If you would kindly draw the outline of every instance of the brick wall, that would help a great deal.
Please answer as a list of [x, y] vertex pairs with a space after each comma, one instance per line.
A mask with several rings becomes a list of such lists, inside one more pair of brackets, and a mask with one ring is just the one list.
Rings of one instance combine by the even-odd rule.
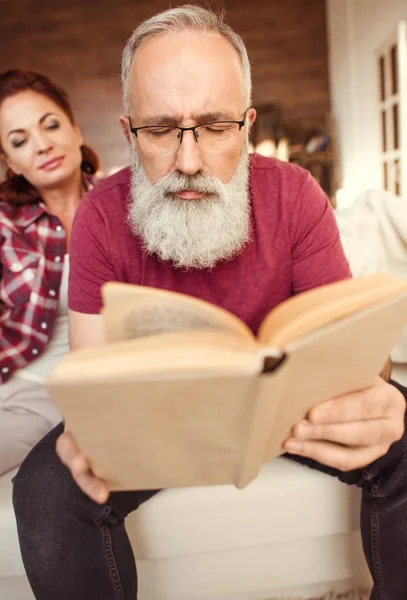
[[[65, 87], [70, 95], [78, 121], [88, 144], [93, 145], [100, 155], [104, 170], [127, 162], [127, 148], [117, 120], [121, 110], [120, 83], [120, 66], [121, 52], [125, 41], [141, 20], [168, 6], [169, 1], [149, 0], [1, 0], [0, 5], [0, 71], [14, 67], [38, 68]], [[226, 9], [228, 23], [241, 34], [247, 45], [253, 67], [254, 105], [277, 101], [282, 103], [287, 119], [323, 118], [329, 107], [325, 13], [325, 0], [226, 0], [222, 2], [210, 2], [213, 8], [223, 5]]]

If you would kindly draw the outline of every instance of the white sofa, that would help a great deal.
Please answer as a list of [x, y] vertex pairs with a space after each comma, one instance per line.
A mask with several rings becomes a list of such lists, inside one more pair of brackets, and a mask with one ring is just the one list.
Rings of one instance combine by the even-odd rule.
[[[166, 490], [149, 501], [129, 517], [127, 524], [138, 563], [140, 600], [266, 600], [291, 596], [306, 598], [333, 590], [340, 591], [369, 586], [369, 580], [362, 555], [358, 527], [360, 498], [357, 488], [347, 488], [335, 479], [280, 458], [264, 466], [259, 477], [242, 491], [228, 486]], [[33, 596], [25, 576], [19, 550], [11, 499], [11, 472], [0, 479], [0, 600], [32, 600]]]
[[[373, 189], [364, 192], [355, 198], [354, 204], [348, 209], [335, 211], [335, 214], [344, 250], [350, 264], [354, 276], [358, 277], [365, 276], [380, 272], [407, 279], [407, 199], [396, 196], [388, 191]], [[403, 385], [407, 387], [407, 326], [402, 333], [391, 355], [393, 366], [392, 377]]]

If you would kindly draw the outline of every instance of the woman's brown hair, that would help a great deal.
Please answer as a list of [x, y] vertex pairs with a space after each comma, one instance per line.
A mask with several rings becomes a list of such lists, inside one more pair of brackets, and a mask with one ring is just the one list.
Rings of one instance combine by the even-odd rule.
[[[49, 98], [65, 112], [72, 124], [76, 124], [68, 97], [65, 91], [43, 74], [29, 70], [13, 69], [0, 74], [0, 106], [6, 98], [27, 90], [33, 91]], [[0, 185], [0, 201], [5, 201], [11, 204], [20, 205], [39, 201], [39, 195], [37, 191], [23, 176], [14, 174], [12, 170], [7, 168], [4, 181]], [[95, 152], [85, 144], [81, 146], [82, 157], [81, 169], [83, 173], [91, 175], [97, 172], [99, 168], [99, 159]]]

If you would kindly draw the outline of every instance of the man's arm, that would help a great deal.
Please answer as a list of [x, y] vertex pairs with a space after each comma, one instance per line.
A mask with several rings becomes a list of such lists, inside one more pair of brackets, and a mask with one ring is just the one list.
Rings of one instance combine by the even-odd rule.
[[103, 327], [103, 317], [99, 314], [92, 314], [82, 313], [71, 310], [70, 309], [68, 314], [69, 324], [69, 340], [71, 350], [106, 344], [104, 325]]
[[[75, 217], [71, 238], [70, 249], [69, 312], [70, 345], [72, 350], [105, 344], [105, 337], [102, 317], [99, 313], [102, 303], [100, 288], [107, 281], [116, 279], [115, 273], [110, 261], [109, 248], [104, 221], [98, 210], [98, 201], [93, 202], [92, 196], [97, 195], [97, 189], [83, 199]], [[57, 439], [56, 450], [62, 462], [69, 470], [74, 480], [83, 492], [96, 502], [105, 503], [110, 494], [106, 483], [93, 474], [91, 465], [77, 444], [75, 439], [70, 431], [66, 431]]]
[[292, 247], [292, 290], [295, 295], [308, 290], [314, 288], [351, 277], [351, 271], [343, 250], [336, 221], [332, 209], [324, 192], [313, 178], [309, 175], [305, 180], [301, 193], [293, 205], [288, 221]]

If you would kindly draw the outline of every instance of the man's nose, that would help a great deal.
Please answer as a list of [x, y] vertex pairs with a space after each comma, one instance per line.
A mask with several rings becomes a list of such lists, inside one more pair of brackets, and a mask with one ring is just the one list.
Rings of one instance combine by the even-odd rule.
[[203, 163], [201, 150], [199, 144], [196, 140], [195, 134], [193, 130], [188, 130], [182, 132], [182, 140], [177, 150], [175, 168], [186, 175], [193, 175], [199, 172], [203, 169]]

